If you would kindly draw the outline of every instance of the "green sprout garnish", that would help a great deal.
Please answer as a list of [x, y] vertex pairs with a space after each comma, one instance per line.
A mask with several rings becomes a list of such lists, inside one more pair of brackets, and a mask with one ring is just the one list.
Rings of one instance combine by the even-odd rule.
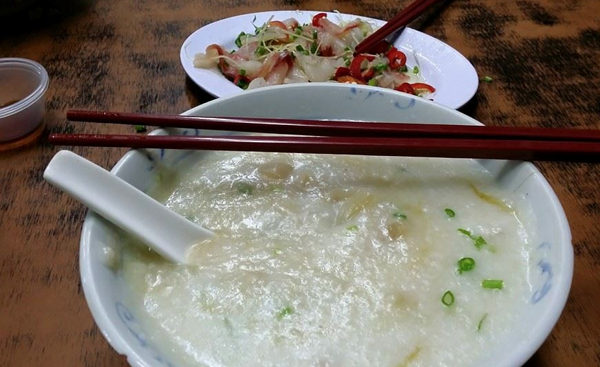
[[455, 217], [456, 214], [455, 213], [452, 209], [447, 208], [445, 209], [444, 210], [445, 214], [449, 217], [451, 218]]
[[146, 126], [144, 125], [136, 125], [134, 126], [135, 132], [140, 133], [146, 132], [147, 130]]
[[261, 46], [258, 46], [255, 52], [257, 55], [262, 56], [268, 53], [270, 51], [263, 45], [259, 45]]
[[315, 42], [311, 44], [310, 53], [315, 54], [317, 53], [318, 47], [317, 43]]
[[448, 292], [445, 292], [441, 299], [441, 301], [443, 305], [448, 307], [454, 304], [455, 298], [452, 292], [450, 291], [446, 291]]
[[467, 257], [463, 258], [461, 258], [458, 262], [458, 270], [459, 274], [473, 270], [475, 266], [475, 262], [474, 259]]
[[371, 86], [378, 86], [378, 83], [376, 79], [371, 79], [368, 81], [368, 85]]
[[493, 80], [493, 78], [489, 76], [486, 76], [482, 78], [482, 82], [483, 81], [487, 83], [491, 83]]
[[504, 284], [502, 280], [484, 279], [481, 284], [483, 288], [488, 289], [503, 289]]
[[418, 66], [414, 66], [413, 69], [413, 74], [417, 74], [419, 73], [419, 69]]

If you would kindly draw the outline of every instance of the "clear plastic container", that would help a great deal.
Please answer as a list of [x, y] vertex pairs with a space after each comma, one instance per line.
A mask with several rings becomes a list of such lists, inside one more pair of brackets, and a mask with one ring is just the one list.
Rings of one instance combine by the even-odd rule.
[[45, 100], [44, 95], [48, 87], [49, 81], [48, 75], [43, 66], [34, 61], [21, 58], [1, 58], [0, 63], [0, 143], [12, 141], [28, 135], [42, 124], [45, 110]]

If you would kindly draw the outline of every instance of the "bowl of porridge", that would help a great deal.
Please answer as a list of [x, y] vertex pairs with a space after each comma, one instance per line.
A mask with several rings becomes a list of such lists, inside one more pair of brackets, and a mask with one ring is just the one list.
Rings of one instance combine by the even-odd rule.
[[[216, 233], [214, 237], [196, 244], [189, 253], [191, 265], [171, 264], [91, 211], [82, 230], [80, 261], [83, 289], [93, 317], [110, 344], [134, 366], [484, 366], [517, 366], [526, 362], [548, 336], [559, 317], [568, 296], [573, 270], [573, 253], [569, 227], [561, 205], [546, 179], [531, 163], [518, 161], [242, 152], [218, 152], [147, 149], [129, 151], [111, 171], [181, 215]], [[417, 97], [357, 86], [325, 84], [277, 86], [219, 99], [187, 111], [185, 115], [228, 116], [456, 124], [480, 124], [466, 115]], [[156, 134], [224, 134], [190, 129], [164, 129]]]

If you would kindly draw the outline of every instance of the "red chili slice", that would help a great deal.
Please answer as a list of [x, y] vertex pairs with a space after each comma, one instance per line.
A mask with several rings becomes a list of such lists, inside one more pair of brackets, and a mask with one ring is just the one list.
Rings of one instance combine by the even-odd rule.
[[375, 73], [374, 67], [373, 69], [372, 67], [362, 72], [362, 78], [364, 81], [368, 81], [374, 77]]
[[350, 75], [350, 69], [346, 67], [338, 67], [336, 70], [334, 77], [336, 80], [341, 77], [344, 76]]
[[315, 15], [312, 20], [312, 25], [316, 27], [319, 27], [320, 25], [320, 19], [322, 18], [326, 18], [327, 16], [327, 14], [325, 13], [319, 13]]
[[335, 56], [333, 50], [331, 46], [321, 46], [319, 50], [319, 56], [327, 57], [334, 56]]
[[405, 54], [394, 47], [393, 47], [388, 51], [387, 55], [388, 61], [389, 59], [389, 64], [390, 68], [394, 69], [398, 69], [406, 65], [406, 59], [407, 59]]
[[436, 89], [430, 85], [425, 83], [414, 83], [410, 86], [415, 90], [424, 91], [430, 93], [436, 92], [435, 91]]
[[368, 59], [364, 56], [362, 55], [358, 55], [356, 56], [355, 56], [351, 63], [350, 68], [350, 75], [355, 78], [361, 80], [362, 80], [362, 73], [361, 68], [363, 61], [365, 61]]
[[416, 95], [416, 94], [412, 86], [408, 83], [403, 83], [401, 84], [394, 89], [397, 91], [398, 91], [414, 95]]

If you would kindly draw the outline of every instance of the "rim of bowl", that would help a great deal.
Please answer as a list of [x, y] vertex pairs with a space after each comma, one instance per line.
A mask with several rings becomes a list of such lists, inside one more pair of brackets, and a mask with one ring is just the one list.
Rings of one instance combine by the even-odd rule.
[[26, 97], [13, 104], [3, 108], [0, 108], [0, 119], [17, 113], [29, 107], [38, 101], [45, 93], [49, 84], [49, 79], [47, 71], [42, 65], [35, 61], [23, 58], [2, 58], [0, 61], [0, 71], [6, 67], [18, 67], [25, 70], [32, 71], [39, 76], [38, 85], [35, 90]]
[[[540, 322], [532, 330], [535, 337], [531, 339], [526, 340], [506, 358], [500, 366], [512, 367], [522, 365], [529, 360], [545, 341], [558, 321], [566, 304], [570, 291], [574, 267], [574, 254], [570, 227], [564, 210], [556, 194], [545, 177], [532, 162], [524, 162], [538, 174], [543, 188], [550, 200], [553, 214], [558, 218], [561, 236], [559, 241], [562, 245], [559, 262], [562, 270], [561, 276], [556, 284], [557, 290], [553, 298], [548, 299], [549, 305], [546, 307]], [[129, 364], [133, 366], [146, 367], [151, 367], [120, 334], [115, 327], [115, 320], [109, 316], [99, 300], [100, 296], [91, 271], [91, 257], [90, 253], [91, 237], [91, 225], [101, 218], [89, 209], [84, 221], [80, 243], [80, 275], [85, 298], [93, 318], [101, 332], [109, 343], [118, 353], [126, 356]], [[244, 94], [218, 98], [185, 111], [180, 115], [192, 115], [213, 104], [224, 103], [244, 95], [266, 93], [274, 89], [307, 88], [299, 83], [298, 84], [280, 85], [248, 91]], [[412, 98], [461, 116], [476, 123], [480, 122], [454, 109], [415, 96], [407, 95], [405, 97]], [[354, 88], [372, 90], [369, 86], [320, 83], [314, 83], [310, 88]], [[131, 150], [124, 154], [111, 170], [112, 173], [120, 170], [134, 150]], [[152, 135], [165, 133], [165, 129], [158, 129], [151, 132]]]

